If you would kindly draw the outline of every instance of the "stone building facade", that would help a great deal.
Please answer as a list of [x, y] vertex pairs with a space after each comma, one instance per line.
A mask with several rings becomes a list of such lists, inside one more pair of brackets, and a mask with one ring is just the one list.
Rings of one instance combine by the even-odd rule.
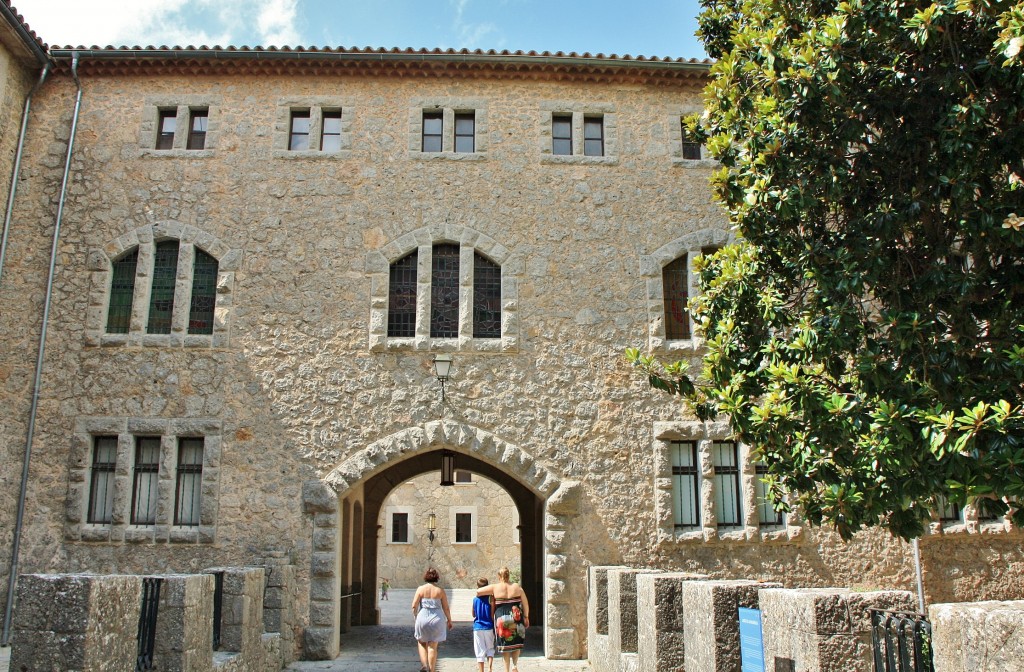
[[[186, 49], [50, 49], [53, 73], [34, 95], [0, 287], [0, 499], [0, 533], [7, 544], [15, 525], [26, 436], [32, 436], [18, 572], [191, 572], [283, 553], [299, 568], [295, 640], [306, 658], [332, 657], [348, 624], [375, 622], [381, 514], [394, 487], [438, 468], [442, 449], [456, 452], [459, 468], [492, 480], [512, 498], [520, 518], [522, 578], [551, 657], [584, 657], [587, 567], [624, 564], [811, 586], [913, 587], [911, 547], [871, 531], [847, 543], [790, 515], [780, 520], [758, 505], [757, 467], [721, 423], [700, 424], [676, 402], [652, 392], [623, 362], [622, 350], [634, 345], [671, 358], [701, 353], [680, 294], [693, 291], [692, 259], [731, 236], [707, 183], [714, 164], [683, 141], [680, 117], [700, 109], [706, 62], [573, 55], [437, 51]], [[981, 521], [969, 510], [940, 520], [922, 546], [927, 596], [934, 601], [1020, 597], [1024, 592], [1020, 534], [1003, 521]], [[5, 70], [4, 114], [14, 108], [39, 69]], [[430, 364], [437, 353], [451, 353], [455, 364], [443, 402]], [[1, 138], [8, 173], [12, 123]], [[38, 389], [33, 376], [42, 340], [45, 344]]]

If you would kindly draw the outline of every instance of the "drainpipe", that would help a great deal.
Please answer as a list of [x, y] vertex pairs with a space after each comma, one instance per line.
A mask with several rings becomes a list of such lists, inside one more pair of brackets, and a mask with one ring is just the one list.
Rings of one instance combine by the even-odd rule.
[[39, 400], [49, 313], [51, 308], [56, 261], [63, 212], [66, 196], [72, 153], [79, 117], [82, 95], [82, 87], [77, 72], [79, 57], [78, 52], [72, 52], [71, 73], [77, 88], [77, 92], [60, 193], [51, 250], [49, 270], [35, 373], [25, 449], [15, 530], [14, 535], [6, 605], [0, 646], [9, 646], [11, 621], [17, 580], [20, 543], [24, 517], [31, 452]]
[[39, 79], [29, 92], [24, 104], [23, 116], [12, 175], [7, 208], [3, 228], [2, 237], [0, 237], [0, 281], [2, 276], [8, 237], [15, 199], [21, 160], [26, 136], [32, 97], [45, 80], [49, 74], [50, 64], [46, 63], [42, 68]]

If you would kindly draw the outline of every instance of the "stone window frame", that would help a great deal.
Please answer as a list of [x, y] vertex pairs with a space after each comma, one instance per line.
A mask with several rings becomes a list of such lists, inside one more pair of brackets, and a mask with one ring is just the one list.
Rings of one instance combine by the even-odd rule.
[[[801, 519], [794, 510], [784, 515], [784, 526], [761, 526], [756, 506], [755, 465], [747, 445], [737, 441], [740, 458], [740, 477], [743, 523], [741, 527], [718, 528], [714, 497], [714, 471], [711, 448], [714, 441], [736, 441], [726, 420], [707, 422], [693, 420], [689, 421], [655, 422], [653, 447], [655, 471], [654, 483], [655, 517], [659, 542], [691, 543], [696, 542], [790, 542], [804, 537]], [[673, 441], [694, 441], [697, 445], [699, 475], [700, 529], [675, 530], [672, 508], [673, 488], [670, 445]]]
[[[470, 486], [477, 485], [477, 481], [473, 479], [473, 473], [465, 470], [455, 469], [455, 486]], [[461, 481], [459, 479], [460, 474], [466, 474], [470, 479]]]
[[694, 270], [694, 261], [704, 247], [729, 245], [735, 241], [735, 236], [726, 230], [717, 228], [705, 228], [672, 240], [648, 255], [642, 255], [640, 259], [640, 276], [646, 280], [648, 324], [648, 348], [655, 353], [691, 355], [698, 354], [704, 341], [697, 333], [696, 326], [690, 314], [690, 335], [688, 339], [670, 340], [666, 338], [664, 319], [664, 295], [663, 268], [684, 254], [687, 256], [689, 299], [698, 295], [697, 276]]
[[[403, 505], [385, 506], [385, 544], [390, 545], [401, 546], [412, 545], [416, 536], [414, 527], [415, 513], [415, 507]], [[392, 541], [393, 523], [393, 514], [399, 514], [403, 513], [407, 515], [407, 540], [403, 542], [398, 542]]]
[[[222, 102], [222, 97], [214, 95], [171, 96], [147, 97], [143, 103], [142, 120], [138, 142], [140, 156], [145, 157], [180, 158], [203, 158], [212, 157], [217, 149], [220, 133], [220, 116], [217, 111]], [[192, 112], [204, 110], [208, 113], [207, 129], [203, 149], [186, 149], [191, 127]], [[171, 149], [156, 149], [160, 131], [159, 124], [160, 112], [172, 109], [176, 111], [176, 122], [174, 139]]]
[[[421, 228], [401, 236], [377, 250], [367, 253], [365, 263], [371, 286], [369, 333], [370, 352], [401, 351], [464, 351], [494, 353], [516, 353], [519, 348], [519, 280], [523, 272], [523, 263], [520, 257], [487, 235], [468, 227], [452, 225]], [[459, 336], [454, 338], [435, 338], [430, 336], [431, 275], [433, 246], [441, 242], [460, 245], [459, 298]], [[480, 253], [501, 267], [502, 314], [500, 338], [473, 338], [473, 280], [475, 251]], [[390, 265], [415, 250], [418, 252], [417, 267], [417, 303], [415, 335], [411, 337], [388, 337], [387, 332], [389, 297]]]
[[[482, 161], [487, 159], [489, 147], [488, 136], [489, 132], [487, 103], [486, 99], [456, 97], [412, 98], [408, 112], [407, 146], [409, 158], [418, 161]], [[442, 150], [438, 152], [422, 152], [422, 122], [424, 112], [441, 112], [443, 120], [442, 133]], [[455, 152], [455, 114], [474, 113], [474, 152]]]
[[[540, 160], [542, 164], [607, 165], [619, 165], [619, 144], [616, 107], [613, 103], [566, 101], [547, 101], [541, 103], [538, 120], [539, 128], [539, 144]], [[552, 117], [561, 115], [572, 115], [572, 135], [573, 153], [569, 155], [557, 155], [553, 153], [552, 142]], [[601, 117], [604, 131], [604, 156], [584, 156], [584, 118]]]
[[[477, 545], [479, 541], [478, 530], [478, 507], [474, 505], [453, 505], [449, 507], [449, 518], [450, 544], [454, 546], [472, 546]], [[469, 514], [471, 518], [470, 530], [471, 534], [471, 541], [467, 542], [462, 542], [456, 541], [457, 528], [456, 524], [457, 514]]]
[[701, 145], [701, 160], [683, 158], [683, 149], [682, 120], [690, 115], [704, 111], [704, 107], [698, 104], [689, 104], [687, 105], [671, 105], [667, 107], [666, 113], [667, 137], [672, 138], [669, 144], [671, 161], [673, 166], [686, 169], [705, 169], [718, 167], [720, 163], [708, 155], [706, 147]]
[[[69, 478], [64, 539], [73, 542], [138, 543], [215, 543], [219, 510], [219, 483], [223, 433], [222, 421], [217, 418], [84, 417], [76, 419], [70, 453]], [[176, 493], [175, 489], [179, 438], [204, 438], [204, 447], [201, 488], [200, 521], [199, 526], [179, 526], [173, 524]], [[136, 437], [161, 437], [156, 523], [152, 525], [131, 525], [131, 511]], [[94, 524], [87, 522], [93, 440], [98, 436], [118, 436], [118, 444], [114, 483], [114, 504], [110, 523]]]
[[[222, 348], [228, 345], [230, 333], [230, 318], [233, 311], [233, 293], [235, 274], [241, 263], [241, 252], [230, 248], [214, 236], [196, 227], [175, 222], [165, 222], [136, 229], [108, 242], [104, 247], [90, 250], [87, 265], [91, 280], [84, 342], [89, 346], [202, 347]], [[146, 334], [152, 282], [152, 271], [156, 243], [168, 239], [179, 240], [178, 269], [175, 286], [175, 307], [170, 334]], [[196, 246], [218, 260], [218, 270], [212, 334], [188, 334], [188, 325], [193, 277], [192, 268]], [[106, 333], [114, 261], [137, 247], [139, 251], [130, 328], [128, 333]]]
[[[356, 107], [349, 98], [315, 96], [317, 97], [296, 97], [280, 98], [277, 103], [273, 139], [272, 157], [291, 160], [311, 159], [326, 160], [351, 158], [353, 140], [352, 127], [356, 113]], [[292, 112], [308, 110], [310, 114], [310, 147], [315, 145], [318, 149], [296, 150], [289, 150]], [[341, 127], [340, 150], [333, 152], [319, 150], [323, 129], [323, 114], [325, 112], [341, 112]]]
[[1005, 516], [993, 519], [979, 519], [979, 508], [973, 504], [968, 504], [960, 508], [960, 516], [958, 520], [942, 521], [940, 512], [936, 507], [931, 510], [931, 521], [926, 530], [926, 535], [987, 534], [996, 534], [1017, 533], [1021, 531], [1009, 517]]

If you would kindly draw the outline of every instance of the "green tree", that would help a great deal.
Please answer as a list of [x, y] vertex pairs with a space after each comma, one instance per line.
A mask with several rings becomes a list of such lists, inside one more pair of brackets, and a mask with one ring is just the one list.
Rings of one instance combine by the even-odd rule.
[[905, 0], [704, 0], [699, 32], [715, 62], [706, 92], [706, 113], [687, 122], [721, 164], [712, 182], [740, 241], [698, 264], [701, 293], [690, 305], [707, 347], [698, 373], [684, 363], [664, 364], [633, 349], [627, 354], [657, 388], [683, 396], [702, 419], [725, 413], [739, 439], [758, 449], [768, 463], [773, 497], [787, 494], [813, 524], [831, 524], [845, 539], [867, 526], [883, 526], [902, 538], [916, 537], [943, 499], [1024, 522], [1024, 323], [1024, 200], [1024, 37], [1024, 3], [951, 0], [932, 2]]

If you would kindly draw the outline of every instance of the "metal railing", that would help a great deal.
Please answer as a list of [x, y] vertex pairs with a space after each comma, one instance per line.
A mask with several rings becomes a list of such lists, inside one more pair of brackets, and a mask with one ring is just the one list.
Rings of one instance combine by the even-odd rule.
[[214, 651], [219, 650], [221, 643], [221, 625], [223, 602], [223, 594], [224, 572], [214, 572], [215, 588], [213, 602], [213, 643], [212, 647]]
[[874, 672], [933, 672], [932, 649], [932, 632], [930, 624], [922, 614], [870, 609]]
[[137, 659], [135, 668], [136, 672], [144, 672], [154, 669], [153, 658], [154, 653], [156, 628], [162, 579], [158, 577], [144, 577], [143, 582], [142, 598], [138, 623], [137, 638]]

